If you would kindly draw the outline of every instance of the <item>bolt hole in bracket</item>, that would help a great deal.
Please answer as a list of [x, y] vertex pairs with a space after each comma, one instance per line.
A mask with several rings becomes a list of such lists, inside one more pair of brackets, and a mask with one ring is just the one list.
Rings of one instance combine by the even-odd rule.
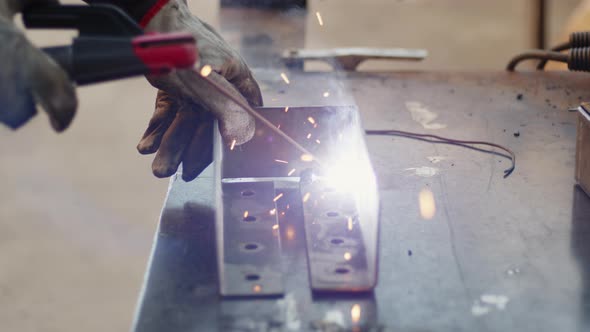
[[283, 272], [280, 233], [276, 231], [278, 224], [277, 200], [282, 199], [279, 187], [299, 188], [303, 213], [309, 279], [312, 290], [320, 292], [364, 292], [374, 289], [377, 280], [378, 198], [376, 182], [366, 147], [358, 110], [354, 106], [325, 107], [285, 108], [262, 108], [257, 110], [272, 123], [280, 124], [282, 130], [323, 161], [321, 166], [303, 159], [297, 150], [260, 123], [256, 124], [256, 134], [252, 140], [236, 149], [231, 149], [216, 132], [215, 150], [218, 256], [221, 294], [225, 296], [257, 296], [280, 295], [285, 291]]
[[[222, 183], [221, 198], [222, 206], [217, 209], [217, 232], [218, 242], [218, 256], [220, 272], [220, 293], [225, 296], [265, 296], [282, 294], [284, 290], [282, 271], [281, 251], [280, 240], [273, 228], [278, 223], [276, 215], [269, 212], [276, 207], [273, 201], [275, 189], [272, 182], [259, 182], [257, 183]], [[256, 193], [251, 195], [246, 193]]]
[[243, 221], [246, 222], [256, 222], [257, 220], [258, 219], [254, 216], [247, 216], [243, 218]]
[[251, 197], [255, 195], [255, 192], [251, 190], [248, 189], [241, 192], [242, 197]]

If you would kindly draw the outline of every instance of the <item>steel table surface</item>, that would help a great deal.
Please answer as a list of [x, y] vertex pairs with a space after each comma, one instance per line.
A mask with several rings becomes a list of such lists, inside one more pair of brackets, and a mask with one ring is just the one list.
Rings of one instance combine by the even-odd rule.
[[[257, 299], [223, 299], [218, 296], [214, 228], [213, 175], [210, 169], [192, 183], [184, 183], [179, 177], [172, 180], [156, 235], [134, 326], [135, 331], [273, 331], [338, 330], [335, 326], [349, 324], [352, 304], [361, 304], [362, 330], [399, 331], [590, 331], [590, 200], [574, 183], [575, 115], [566, 109], [590, 98], [590, 76], [570, 73], [523, 73], [485, 72], [480, 73], [416, 72], [330, 74], [326, 73], [289, 73], [291, 85], [282, 84], [277, 71], [258, 72], [268, 106], [357, 104], [366, 129], [395, 129], [431, 133], [462, 139], [488, 140], [509, 146], [517, 154], [517, 168], [513, 175], [504, 180], [502, 171], [510, 164], [507, 159], [454, 146], [427, 143], [395, 137], [368, 137], [368, 146], [379, 184], [381, 210], [379, 283], [374, 293], [348, 297], [316, 296], [309, 291], [299, 206], [293, 198], [290, 212], [281, 222], [287, 291], [284, 297]], [[420, 217], [419, 194], [423, 189], [433, 193], [437, 209], [430, 220]], [[289, 235], [282, 226], [292, 227]]]

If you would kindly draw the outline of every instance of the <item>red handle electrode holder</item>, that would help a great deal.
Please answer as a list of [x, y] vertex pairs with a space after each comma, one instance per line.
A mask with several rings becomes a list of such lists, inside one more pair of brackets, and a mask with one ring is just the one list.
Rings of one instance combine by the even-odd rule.
[[157, 74], [164, 74], [176, 69], [191, 68], [199, 60], [195, 37], [187, 33], [155, 34], [145, 34], [142, 28], [117, 6], [105, 5], [79, 6], [75, 5], [59, 5], [55, 6], [32, 7], [24, 12], [23, 19], [27, 28], [68, 29], [77, 29], [80, 35], [74, 39], [72, 45], [46, 48], [42, 49], [67, 71], [70, 76], [77, 84], [82, 85], [114, 80], [140, 75]]

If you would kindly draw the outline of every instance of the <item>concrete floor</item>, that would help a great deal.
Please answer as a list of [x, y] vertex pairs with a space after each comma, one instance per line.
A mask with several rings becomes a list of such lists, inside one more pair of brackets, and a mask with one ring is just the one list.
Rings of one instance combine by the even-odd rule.
[[[142, 78], [79, 89], [80, 109], [72, 128], [59, 136], [50, 131], [45, 114], [41, 114], [21, 130], [14, 132], [0, 127], [0, 149], [3, 155], [0, 165], [0, 325], [3, 331], [121, 331], [129, 328], [158, 217], [169, 181], [154, 178], [151, 174], [151, 158], [139, 155], [134, 148], [152, 113], [155, 91]], [[312, 0], [310, 12], [321, 11], [325, 22], [324, 28], [319, 26], [313, 13], [307, 17], [306, 47], [366, 46], [385, 47], [418, 47], [431, 49], [431, 57], [422, 64], [367, 63], [364, 70], [411, 69], [501, 69], [511, 54], [531, 46], [531, 17], [529, 1], [410, 0], [404, 1], [369, 0], [360, 2], [351, 0]], [[211, 1], [193, 1], [194, 12], [216, 25], [220, 22], [218, 5]], [[551, 38], [558, 36], [557, 27], [577, 1], [567, 0], [553, 7]], [[68, 40], [68, 33], [34, 32], [29, 35], [40, 45], [54, 44]]]

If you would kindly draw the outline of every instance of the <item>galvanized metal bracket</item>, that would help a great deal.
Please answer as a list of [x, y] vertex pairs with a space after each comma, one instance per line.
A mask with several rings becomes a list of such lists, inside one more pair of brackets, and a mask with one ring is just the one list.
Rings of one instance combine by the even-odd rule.
[[[285, 213], [276, 207], [303, 206], [303, 221], [307, 245], [308, 265], [311, 286], [314, 291], [343, 292], [369, 291], [376, 286], [377, 265], [378, 199], [376, 183], [366, 147], [357, 109], [353, 107], [321, 107], [289, 108], [259, 108], [260, 113], [323, 161], [321, 165], [308, 161], [294, 148], [261, 124], [257, 124], [256, 136], [249, 142], [241, 146], [235, 146], [229, 142], [223, 142], [218, 134], [215, 139], [215, 153], [217, 193], [217, 230], [221, 294], [225, 296], [241, 296], [278, 295], [284, 292], [282, 271], [279, 215]], [[284, 188], [300, 189], [299, 202], [282, 202]]]
[[221, 294], [235, 296], [260, 295], [273, 295], [282, 294], [284, 289], [283, 284], [280, 241], [276, 213], [270, 212], [276, 209], [273, 201], [274, 195], [274, 186], [272, 182], [260, 182], [256, 183], [222, 183], [223, 217], [223, 262], [220, 273], [222, 279], [221, 286]]
[[310, 282], [314, 290], [323, 291], [369, 291], [376, 285], [369, 270], [365, 246], [375, 245], [375, 243], [367, 243], [363, 241], [360, 224], [361, 217], [353, 194], [338, 191], [321, 180], [315, 179], [312, 173], [308, 172], [307, 176], [302, 177], [301, 185], [307, 246]]

